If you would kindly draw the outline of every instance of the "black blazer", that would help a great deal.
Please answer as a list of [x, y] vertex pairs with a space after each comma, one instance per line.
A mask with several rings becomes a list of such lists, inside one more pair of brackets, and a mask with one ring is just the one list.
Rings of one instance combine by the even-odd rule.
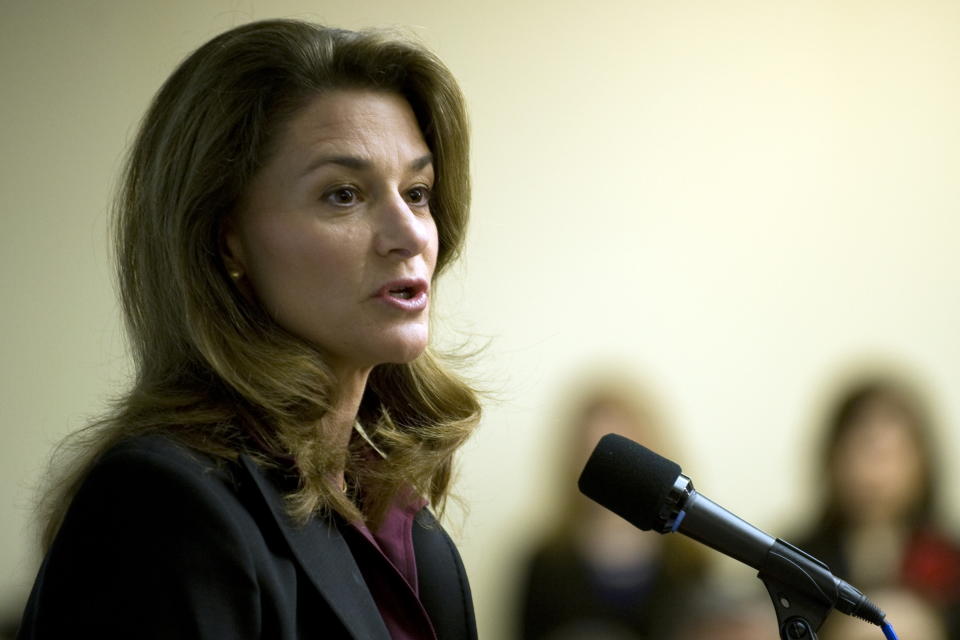
[[[122, 638], [233, 639], [260, 638], [278, 640], [337, 638], [384, 640], [391, 638], [334, 518], [314, 518], [304, 527], [295, 526], [284, 510], [282, 483], [242, 455], [236, 464], [221, 464], [159, 435], [130, 440], [107, 452], [96, 465], [74, 499], [59, 534], [43, 562], [29, 600], [18, 636], [22, 640], [71, 637]], [[469, 585], [456, 547], [426, 508], [416, 516], [414, 542], [421, 598], [440, 639], [475, 640], [476, 629]]]

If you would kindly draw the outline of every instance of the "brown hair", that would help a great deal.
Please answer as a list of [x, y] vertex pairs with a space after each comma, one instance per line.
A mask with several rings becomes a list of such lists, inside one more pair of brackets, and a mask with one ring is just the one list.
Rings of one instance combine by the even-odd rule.
[[320, 352], [284, 330], [232, 286], [221, 259], [221, 222], [232, 212], [255, 171], [260, 167], [279, 128], [311, 98], [331, 90], [361, 88], [395, 92], [411, 104], [438, 172], [430, 203], [440, 239], [435, 278], [458, 255], [463, 243], [469, 208], [468, 126], [462, 94], [448, 69], [421, 45], [375, 31], [352, 32], [291, 20], [269, 20], [240, 26], [211, 39], [182, 62], [155, 96], [129, 154], [114, 212], [117, 276], [136, 375], [133, 385], [106, 417], [69, 438], [61, 449], [70, 459], [45, 499], [44, 545], [49, 545], [76, 490], [101, 453], [120, 440], [148, 432], [162, 432], [218, 459], [233, 459], [241, 452], [254, 456], [260, 464], [296, 474], [299, 486], [289, 497], [289, 511], [301, 521], [326, 508], [352, 519], [378, 520], [400, 486], [409, 485], [442, 509], [450, 482], [453, 455], [479, 421], [480, 406], [474, 390], [446, 368], [430, 348], [410, 364], [383, 364], [372, 371], [358, 417], [387, 459], [371, 459], [355, 437], [345, 467], [351, 496], [331, 486], [327, 473], [345, 452], [331, 450], [329, 436], [315, 427], [328, 408], [334, 380]]
[[861, 425], [864, 413], [878, 404], [888, 407], [902, 418], [901, 422], [914, 442], [922, 461], [921, 493], [906, 517], [911, 524], [924, 524], [934, 519], [936, 500], [935, 489], [937, 484], [935, 450], [932, 440], [934, 427], [929, 403], [917, 387], [906, 379], [883, 373], [865, 376], [848, 384], [837, 396], [827, 416], [826, 427], [822, 442], [821, 471], [826, 481], [826, 498], [819, 524], [826, 530], [847, 525], [845, 511], [837, 498], [842, 494], [836, 475], [839, 446], [846, 435]]
[[625, 367], [615, 362], [598, 362], [582, 368], [577, 377], [568, 383], [563, 393], [561, 428], [562, 440], [558, 472], [562, 477], [556, 478], [560, 485], [571, 488], [565, 495], [559, 514], [557, 529], [565, 535], [572, 535], [572, 531], [590, 515], [588, 509], [596, 508], [593, 503], [575, 490], [577, 479], [601, 434], [591, 434], [589, 428], [599, 415], [606, 411], [613, 410], [623, 415], [635, 431], [619, 433], [666, 455], [662, 448], [668, 439], [668, 418], [656, 396]]
[[[605, 411], [613, 410], [621, 414], [635, 429], [619, 433], [669, 457], [675, 457], [670, 417], [652, 386], [635, 376], [629, 368], [617, 362], [598, 362], [580, 369], [576, 378], [568, 384], [563, 394], [564, 427], [560, 431], [566, 442], [561, 444], [561, 450], [558, 485], [566, 488], [552, 528], [546, 532], [545, 547], [556, 553], [577, 544], [578, 530], [594, 519], [598, 506], [576, 490], [577, 479], [596, 443], [594, 437], [605, 434], [588, 433], [592, 422]], [[702, 576], [706, 569], [706, 557], [699, 545], [681, 537], [667, 536], [662, 538], [664, 570], [673, 578], [682, 581]]]

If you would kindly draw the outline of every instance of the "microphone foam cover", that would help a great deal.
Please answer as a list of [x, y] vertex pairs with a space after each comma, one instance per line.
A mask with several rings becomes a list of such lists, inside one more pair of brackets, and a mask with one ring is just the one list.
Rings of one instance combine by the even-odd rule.
[[681, 472], [681, 468], [678, 464], [659, 455], [630, 439], [614, 434], [608, 434], [601, 439], [587, 462], [578, 482], [579, 489], [586, 496], [643, 530], [659, 529], [659, 509]]

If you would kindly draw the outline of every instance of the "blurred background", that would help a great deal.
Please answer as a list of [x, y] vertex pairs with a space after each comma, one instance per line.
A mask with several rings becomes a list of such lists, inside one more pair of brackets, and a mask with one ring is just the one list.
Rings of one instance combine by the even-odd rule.
[[[334, 0], [0, 1], [0, 399], [0, 613], [16, 618], [39, 564], [31, 523], [34, 490], [57, 441], [98, 414], [125, 385], [128, 368], [111, 276], [106, 221], [120, 162], [151, 96], [184, 55], [221, 31], [252, 20], [286, 15], [349, 28], [396, 27], [424, 42], [450, 66], [466, 93], [473, 125], [474, 215], [465, 258], [441, 283], [436, 339], [442, 344], [486, 346], [469, 373], [489, 395], [482, 427], [463, 452], [458, 487], [462, 502], [447, 514], [471, 577], [482, 638], [517, 638], [532, 552], [562, 527], [576, 474], [573, 438], [577, 399], [600, 378], [635, 382], [636, 398], [654, 398], [661, 441], [706, 495], [775, 535], [807, 535], [819, 523], [828, 472], [822, 457], [833, 408], [850, 383], [880, 371], [919, 389], [937, 459], [936, 522], [947, 533], [960, 525], [960, 471], [951, 458], [960, 443], [960, 6], [954, 1], [828, 0], [799, 3], [784, 0], [596, 1]], [[714, 585], [697, 610], [719, 612], [719, 602], [743, 602], [743, 624], [764, 627], [773, 614], [751, 570], [698, 557], [692, 568], [698, 584]], [[889, 596], [919, 616], [912, 591]]]

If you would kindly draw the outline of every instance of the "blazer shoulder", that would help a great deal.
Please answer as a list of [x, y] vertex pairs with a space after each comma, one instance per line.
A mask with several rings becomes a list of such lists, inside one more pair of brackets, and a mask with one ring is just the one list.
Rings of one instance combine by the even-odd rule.
[[257, 567], [263, 566], [258, 524], [246, 509], [230, 467], [163, 436], [144, 436], [121, 442], [100, 455], [78, 490], [40, 570], [24, 616], [24, 638], [82, 636], [109, 638], [121, 637], [244, 638], [254, 636], [264, 623]]
[[232, 536], [241, 536], [249, 529], [255, 528], [240, 490], [240, 482], [234, 462], [215, 459], [163, 435], [147, 435], [122, 441], [101, 454], [91, 468], [74, 498], [64, 524], [70, 530], [81, 524], [84, 531], [108, 528], [119, 528], [144, 539], [152, 538], [158, 530], [164, 530], [169, 534], [176, 530], [178, 538], [186, 540], [199, 538], [203, 528], [216, 527], [220, 532], [232, 531]]
[[210, 476], [223, 480], [232, 476], [229, 461], [217, 460], [206, 454], [193, 449], [171, 437], [159, 434], [150, 434], [122, 440], [103, 453], [95, 463], [93, 471], [103, 468], [114, 469], [146, 469], [154, 472], [203, 478]]
[[205, 503], [209, 507], [235, 508], [247, 501], [242, 494], [243, 474], [238, 473], [238, 464], [231, 460], [214, 458], [165, 435], [151, 434], [121, 441], [100, 455], [92, 466], [75, 499], [83, 500], [85, 494], [96, 493], [102, 498], [112, 497], [116, 500], [128, 499], [131, 503], [161, 499], [160, 504], [173, 504], [172, 495], [189, 504]]
[[99, 555], [106, 563], [118, 561], [120, 549], [142, 560], [160, 565], [195, 555], [209, 554], [214, 547], [218, 553], [229, 553], [239, 562], [249, 567], [254, 559], [250, 556], [264, 545], [256, 512], [251, 511], [249, 491], [233, 462], [216, 460], [167, 437], [150, 435], [124, 441], [105, 451], [93, 465], [72, 500], [51, 551], [61, 558], [81, 552]]

